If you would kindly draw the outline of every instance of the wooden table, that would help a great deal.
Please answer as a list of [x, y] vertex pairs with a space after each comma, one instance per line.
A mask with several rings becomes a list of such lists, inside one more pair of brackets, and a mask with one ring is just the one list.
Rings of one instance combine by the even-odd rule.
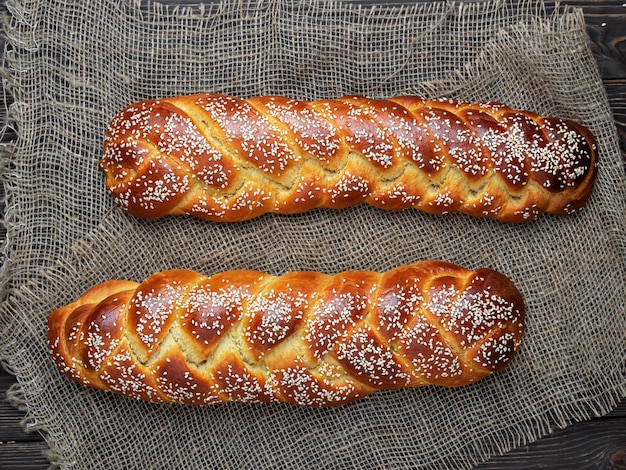
[[[603, 417], [572, 425], [562, 430], [558, 430], [532, 444], [522, 446], [479, 466], [480, 470], [491, 470], [504, 468], [527, 469], [626, 469], [626, 398], [612, 412]], [[564, 4], [581, 7], [585, 15], [594, 54], [600, 69], [618, 128], [624, 161], [626, 161], [626, 1], [565, 0]], [[12, 407], [5, 396], [7, 391], [16, 379], [0, 368], [0, 469], [24, 469], [35, 470], [47, 468], [49, 463], [43, 453], [48, 447], [38, 432], [26, 433], [20, 424], [23, 413]]]

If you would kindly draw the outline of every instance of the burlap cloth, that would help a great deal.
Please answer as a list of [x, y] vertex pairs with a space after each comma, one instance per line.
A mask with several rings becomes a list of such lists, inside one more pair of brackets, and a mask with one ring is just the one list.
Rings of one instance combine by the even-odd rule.
[[[549, 15], [535, 2], [432, 3], [409, 6], [362, 6], [325, 2], [262, 1], [250, 7], [241, 2], [174, 8], [134, 1], [65, 2], [33, 0], [9, 1], [5, 29], [9, 48], [4, 70], [5, 91], [13, 100], [8, 124], [17, 129], [17, 141], [4, 147], [3, 176], [6, 194], [6, 242], [0, 322], [1, 356], [6, 367], [20, 379], [9, 395], [25, 409], [25, 426], [40, 430], [49, 442], [51, 461], [65, 468], [465, 468], [573, 422], [608, 412], [626, 392], [625, 178], [610, 109], [590, 50], [581, 11], [562, 7]], [[299, 268], [331, 273], [350, 268], [381, 270], [420, 259], [449, 260], [471, 268], [490, 266], [508, 275], [520, 289], [528, 306], [527, 333], [520, 353], [508, 369], [478, 384], [460, 389], [426, 388], [379, 393], [349, 406], [322, 410], [283, 405], [229, 405], [202, 408], [148, 404], [89, 389], [70, 382], [54, 368], [45, 350], [45, 318], [52, 309], [71, 301], [95, 283], [120, 276], [139, 280], [160, 269], [183, 267], [210, 273], [235, 268], [252, 268], [278, 274]], [[599, 177], [593, 196], [582, 212], [567, 217], [546, 216], [530, 224], [514, 226], [460, 215], [432, 216], [412, 210], [394, 213], [362, 206], [340, 211], [321, 210], [295, 216], [268, 215], [242, 224], [215, 224], [183, 217], [149, 221], [136, 220], [119, 210], [105, 192], [97, 165], [106, 124], [121, 107], [138, 99], [216, 90], [242, 96], [277, 94], [309, 99], [356, 93], [377, 97], [409, 93], [477, 100], [499, 100], [519, 108], [581, 121], [597, 135], [600, 153]]]

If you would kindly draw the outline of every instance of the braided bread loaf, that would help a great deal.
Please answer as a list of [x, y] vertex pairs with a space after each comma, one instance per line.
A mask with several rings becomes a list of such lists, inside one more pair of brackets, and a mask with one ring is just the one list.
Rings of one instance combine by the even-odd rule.
[[170, 270], [153, 275], [140, 284], [129, 281], [107, 281], [92, 288], [74, 302], [50, 313], [48, 337], [50, 353], [58, 368], [76, 382], [143, 400], [195, 404], [211, 404], [229, 401], [252, 402], [280, 401], [309, 406], [330, 406], [350, 402], [378, 390], [429, 385], [460, 386], [474, 382], [506, 367], [519, 347], [524, 327], [524, 304], [518, 291], [505, 276], [489, 269], [471, 271], [442, 261], [425, 261], [379, 273], [367, 271], [350, 271], [331, 276], [313, 272], [294, 272], [278, 277], [254, 271], [230, 271], [208, 277], [188, 270]]
[[187, 214], [215, 221], [242, 221], [268, 212], [297, 213], [320, 207], [342, 208], [364, 202], [383, 209], [398, 210], [413, 207], [432, 214], [460, 211], [473, 216], [494, 218], [507, 222], [530, 221], [546, 211], [562, 215], [580, 208], [590, 196], [596, 172], [596, 147], [592, 134], [580, 124], [511, 109], [496, 103], [471, 104], [450, 100], [427, 100], [417, 97], [400, 97], [378, 100], [355, 96], [307, 102], [279, 97], [259, 97], [246, 100], [224, 95], [204, 94], [145, 101], [126, 107], [111, 121], [105, 137], [104, 154], [100, 164], [106, 175], [107, 188], [120, 205], [134, 215], [149, 218], [173, 214]]

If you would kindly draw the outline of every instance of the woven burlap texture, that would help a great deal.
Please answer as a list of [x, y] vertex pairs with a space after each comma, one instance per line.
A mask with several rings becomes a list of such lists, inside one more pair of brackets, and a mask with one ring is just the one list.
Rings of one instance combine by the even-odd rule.
[[[562, 7], [548, 14], [538, 2], [496, 2], [361, 6], [352, 3], [271, 1], [233, 2], [176, 8], [130, 1], [67, 2], [43, 0], [9, 1], [4, 27], [9, 46], [4, 71], [5, 91], [13, 98], [8, 124], [17, 129], [17, 141], [4, 147], [3, 178], [6, 194], [6, 240], [0, 315], [0, 351], [4, 365], [20, 379], [10, 396], [24, 408], [26, 427], [40, 430], [50, 444], [49, 459], [67, 469], [182, 468], [465, 468], [570, 423], [608, 412], [626, 392], [625, 179], [611, 113], [589, 46], [581, 11]], [[227, 269], [256, 269], [277, 274], [305, 268], [330, 273], [353, 268], [381, 271], [420, 259], [443, 259], [471, 268], [488, 266], [507, 274], [518, 286], [527, 304], [527, 331], [520, 353], [506, 370], [475, 385], [458, 389], [425, 388], [377, 393], [357, 403], [333, 409], [308, 409], [284, 404], [195, 407], [148, 404], [79, 386], [58, 373], [49, 359], [45, 345], [46, 317], [51, 310], [72, 301], [93, 284], [112, 278], [142, 279], [159, 270], [182, 267], [210, 274]], [[377, 97], [405, 94], [501, 101], [515, 107], [583, 122], [598, 137], [599, 177], [589, 204], [579, 213], [562, 217], [547, 215], [535, 222], [517, 226], [455, 214], [437, 217], [412, 210], [393, 213], [361, 205], [343, 211], [320, 210], [293, 216], [270, 214], [245, 223], [219, 224], [179, 216], [149, 221], [135, 219], [117, 208], [104, 189], [104, 179], [97, 167], [106, 124], [119, 109], [136, 100], [204, 91], [223, 92], [241, 96], [272, 94], [311, 99], [354, 93]]]

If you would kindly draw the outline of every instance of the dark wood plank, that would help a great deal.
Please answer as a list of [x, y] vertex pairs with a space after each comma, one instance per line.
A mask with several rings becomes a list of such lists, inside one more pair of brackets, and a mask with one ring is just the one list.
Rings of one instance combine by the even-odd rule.
[[607, 92], [609, 101], [614, 117], [625, 163], [626, 163], [626, 80], [622, 80], [618, 81], [609, 81], [605, 82], [605, 88]]
[[[622, 0], [603, 1], [599, 0], [563, 0], [560, 4], [581, 8], [585, 17], [586, 28], [591, 40], [591, 47], [597, 60], [601, 74], [604, 79], [626, 79], [626, 3]], [[555, 2], [551, 1], [545, 3], [551, 11], [554, 6]]]
[[19, 442], [26, 442], [41, 441], [41, 436], [36, 432], [25, 432], [21, 423], [24, 417], [24, 413], [16, 408], [7, 398], [7, 391], [16, 381], [15, 377], [9, 374], [0, 368], [0, 442], [14, 441]]
[[41, 441], [37, 442], [26, 442], [16, 443], [6, 442], [0, 443], [0, 470], [43, 470], [49, 467], [50, 463], [44, 453], [48, 449], [45, 442]]
[[500, 457], [495, 457], [488, 462], [478, 466], [476, 470], [500, 470], [513, 468], [536, 469], [575, 469], [584, 470], [601, 469], [622, 470], [626, 469], [626, 417], [617, 419], [598, 419], [583, 423], [574, 424], [563, 430], [555, 431], [552, 435], [539, 440], [532, 444], [515, 449]]
[[39, 432], [25, 432], [21, 423], [24, 413], [7, 400], [7, 390], [16, 382], [16, 378], [0, 367], [0, 470], [18, 470], [22, 469], [35, 470], [43, 470], [48, 468], [50, 463], [44, 453], [49, 448]]
[[604, 417], [604, 419], [622, 418], [626, 418], [626, 399], [625, 397], [617, 406], [617, 407]]

